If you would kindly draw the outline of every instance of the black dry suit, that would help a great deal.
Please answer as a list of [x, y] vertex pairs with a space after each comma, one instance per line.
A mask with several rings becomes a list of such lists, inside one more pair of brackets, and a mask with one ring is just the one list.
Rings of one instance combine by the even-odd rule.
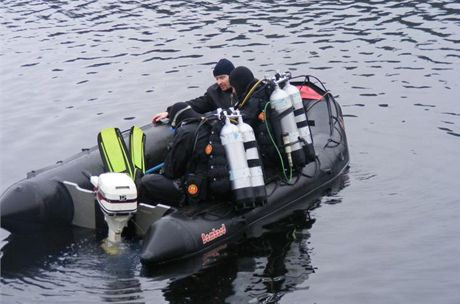
[[240, 110], [243, 117], [244, 122], [249, 124], [253, 128], [259, 148], [259, 153], [261, 157], [264, 169], [264, 178], [269, 180], [273, 176], [278, 174], [279, 166], [279, 158], [277, 155], [276, 149], [271, 139], [268, 124], [265, 122], [266, 116], [264, 111], [270, 112], [270, 107], [265, 107], [270, 100], [270, 96], [274, 89], [269, 82], [256, 80], [250, 69], [243, 66], [239, 66], [232, 71], [229, 76], [229, 80], [236, 93], [236, 98], [238, 101], [235, 107]]

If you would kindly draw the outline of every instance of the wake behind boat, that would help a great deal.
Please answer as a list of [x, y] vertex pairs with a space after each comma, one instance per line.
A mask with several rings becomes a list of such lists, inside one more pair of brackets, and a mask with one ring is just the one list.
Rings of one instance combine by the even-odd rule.
[[[305, 201], [307, 208], [314, 203], [313, 198], [318, 196], [338, 177], [345, 171], [349, 162], [349, 156], [341, 109], [339, 105], [327, 90], [316, 85], [307, 76], [303, 82], [293, 83], [301, 90], [303, 107], [306, 112], [316, 157], [290, 178], [272, 178], [265, 181], [266, 199], [263, 205], [251, 209], [237, 210], [233, 200], [205, 201], [178, 209], [162, 205], [139, 204], [136, 212], [131, 220], [136, 228], [137, 235], [143, 239], [143, 246], [140, 256], [143, 264], [152, 264], [163, 263], [192, 256], [218, 247], [230, 239], [240, 236], [257, 223], [269, 219], [298, 201]], [[28, 232], [41, 227], [72, 225], [95, 229], [106, 228], [99, 205], [95, 203], [94, 182], [89, 181], [91, 176], [101, 176], [106, 170], [99, 152], [100, 147], [94, 147], [55, 165], [29, 173], [27, 178], [9, 187], [0, 197], [1, 226], [13, 233]], [[145, 164], [148, 169], [162, 162], [165, 156], [167, 145], [173, 135], [169, 126], [164, 125], [154, 126], [150, 125], [141, 128], [145, 135]]]

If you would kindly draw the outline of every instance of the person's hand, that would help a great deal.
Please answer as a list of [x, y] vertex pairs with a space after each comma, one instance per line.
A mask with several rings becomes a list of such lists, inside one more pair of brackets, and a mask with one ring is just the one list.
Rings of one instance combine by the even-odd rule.
[[155, 123], [159, 123], [162, 120], [168, 117], [168, 112], [161, 112], [153, 116], [152, 121], [152, 123], [157, 124]]

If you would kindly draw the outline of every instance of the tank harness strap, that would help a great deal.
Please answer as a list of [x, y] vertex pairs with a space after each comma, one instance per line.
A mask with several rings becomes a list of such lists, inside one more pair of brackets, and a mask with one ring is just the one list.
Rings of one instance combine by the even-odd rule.
[[260, 159], [249, 159], [248, 161], [247, 159], [248, 165], [249, 168], [255, 167], [262, 166], [262, 163]]
[[257, 143], [256, 141], [252, 141], [250, 142], [245, 142], [244, 144], [245, 150], [247, 150], [253, 148], [258, 148]]
[[291, 107], [287, 109], [279, 114], [278, 119], [280, 120], [286, 116], [293, 112], [293, 108]]
[[294, 115], [297, 116], [305, 113], [305, 111], [303, 107], [299, 107], [301, 108], [294, 110]]
[[300, 130], [300, 128], [307, 127], [309, 124], [308, 120], [305, 120], [297, 123], [297, 126]]

